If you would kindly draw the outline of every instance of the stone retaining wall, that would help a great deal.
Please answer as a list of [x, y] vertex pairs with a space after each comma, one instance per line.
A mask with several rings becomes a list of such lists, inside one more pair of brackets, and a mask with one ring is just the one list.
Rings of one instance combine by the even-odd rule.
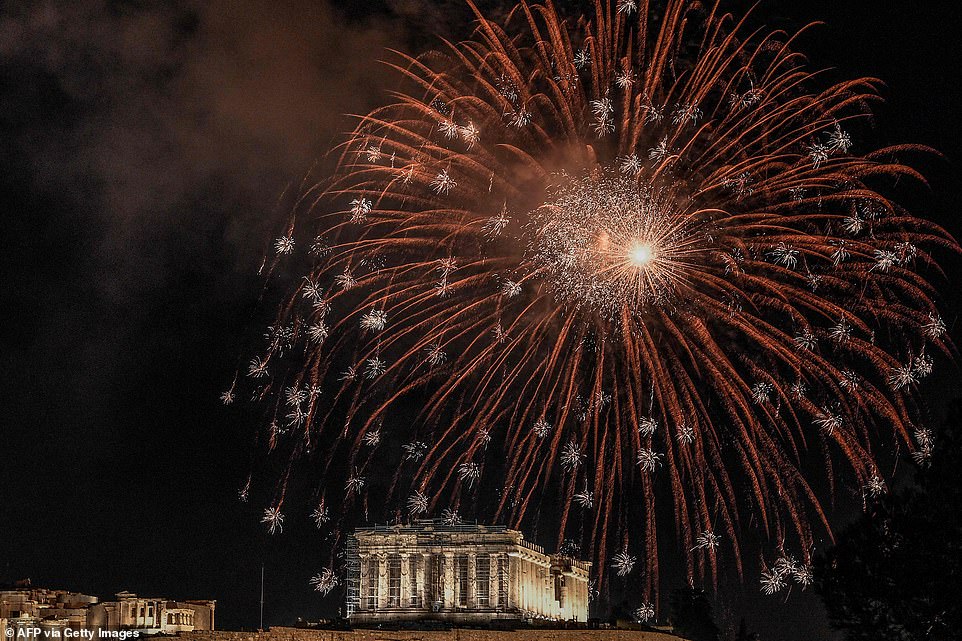
[[412, 630], [393, 631], [369, 629], [359, 629], [350, 631], [320, 630], [276, 627], [264, 632], [202, 631], [180, 633], [179, 638], [185, 641], [498, 641], [502, 639], [513, 641], [678, 641], [679, 637], [659, 632], [628, 630], [534, 630], [530, 629], [509, 631], [495, 630], [461, 629], [422, 631]]

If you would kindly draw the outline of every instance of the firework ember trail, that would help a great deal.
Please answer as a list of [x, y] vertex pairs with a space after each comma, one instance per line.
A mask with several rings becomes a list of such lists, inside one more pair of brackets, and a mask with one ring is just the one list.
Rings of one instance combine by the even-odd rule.
[[[841, 479], [867, 496], [886, 491], [884, 478], [901, 452], [923, 460], [931, 451], [916, 393], [940, 353], [952, 354], [929, 278], [941, 276], [932, 252], [958, 249], [948, 233], [908, 211], [891, 197], [894, 182], [923, 180], [903, 159], [930, 151], [912, 146], [865, 148], [878, 81], [866, 78], [827, 84], [794, 48], [798, 35], [754, 29], [717, 7], [672, 0], [656, 11], [645, 2], [598, 2], [586, 16], [562, 16], [554, 5], [521, 4], [498, 23], [478, 14], [474, 36], [418, 57], [389, 54], [399, 82], [385, 105], [362, 117], [340, 148], [337, 173], [304, 194], [296, 220], [273, 245], [263, 271], [271, 278], [305, 263], [269, 325], [265, 344], [239, 374], [268, 418], [259, 443], [283, 472], [263, 515], [266, 527], [280, 534], [286, 512], [312, 513], [318, 527], [337, 529], [340, 515], [355, 509], [382, 518], [472, 518], [517, 527], [550, 521], [558, 546], [573, 540], [593, 562], [599, 585], [642, 572], [639, 619], [653, 618], [658, 598], [658, 557], [669, 552], [684, 556], [691, 577], [715, 576], [720, 554], [743, 568], [740, 540], [748, 530], [797, 550], [798, 560], [750, 570], [771, 593], [794, 580], [807, 586], [812, 542], [830, 529], [822, 506]], [[289, 483], [303, 468], [320, 480], [311, 506], [287, 502]], [[326, 595], [339, 581], [327, 567], [313, 582]]]

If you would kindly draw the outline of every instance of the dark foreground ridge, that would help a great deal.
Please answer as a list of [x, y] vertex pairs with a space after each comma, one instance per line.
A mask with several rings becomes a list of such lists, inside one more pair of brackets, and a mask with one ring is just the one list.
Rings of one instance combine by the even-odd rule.
[[264, 632], [202, 631], [180, 633], [179, 639], [186, 641], [497, 641], [505, 638], [521, 641], [677, 641], [680, 637], [664, 632], [640, 630], [606, 629], [546, 629], [494, 630], [455, 628], [444, 630], [390, 630], [376, 629], [328, 630], [276, 627]]

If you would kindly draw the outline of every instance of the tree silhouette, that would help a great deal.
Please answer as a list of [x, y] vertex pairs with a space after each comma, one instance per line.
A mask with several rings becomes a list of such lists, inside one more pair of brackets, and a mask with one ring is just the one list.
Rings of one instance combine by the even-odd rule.
[[737, 634], [734, 638], [734, 641], [758, 641], [759, 638], [757, 634], [753, 632], [749, 632], [745, 618], [743, 616], [740, 620], [739, 626]]
[[669, 600], [669, 620], [674, 633], [692, 641], [719, 641], [719, 629], [713, 619], [711, 605], [704, 590], [691, 587], [685, 587], [674, 590], [671, 594]]
[[817, 589], [824, 602], [833, 626], [844, 631], [849, 641], [893, 641], [958, 639], [962, 631], [962, 473], [962, 444], [959, 433], [962, 422], [962, 405], [957, 401], [951, 408], [946, 426], [936, 438], [930, 462], [917, 465], [914, 485], [874, 502], [860, 519], [841, 533], [836, 544], [816, 565]]

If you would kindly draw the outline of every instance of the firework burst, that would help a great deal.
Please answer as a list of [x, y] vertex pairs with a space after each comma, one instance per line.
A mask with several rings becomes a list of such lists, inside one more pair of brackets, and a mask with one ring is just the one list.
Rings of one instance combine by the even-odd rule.
[[260, 522], [267, 524], [269, 534], [274, 535], [283, 531], [283, 525], [285, 517], [278, 507], [266, 508]]
[[331, 568], [325, 568], [313, 576], [309, 582], [313, 585], [315, 590], [325, 596], [335, 589], [340, 583], [338, 576]]
[[[653, 23], [647, 3], [598, 1], [596, 14], [566, 22], [552, 5], [519, 5], [503, 25], [479, 17], [474, 38], [419, 58], [400, 57], [392, 63], [404, 85], [393, 102], [364, 116], [341, 149], [340, 168], [314, 204], [310, 270], [281, 305], [267, 349], [250, 361], [248, 375], [271, 414], [271, 449], [285, 440], [292, 461], [310, 451], [327, 477], [340, 465], [349, 471], [326, 491], [331, 505], [373, 501], [380, 509], [417, 515], [447, 505], [519, 527], [551, 486], [562, 493], [558, 542], [580, 535], [602, 583], [607, 569], [626, 576], [637, 560], [624, 551], [607, 558], [628, 536], [644, 542], [643, 599], [657, 601], [658, 512], [672, 512], [690, 575], [715, 573], [718, 553], [728, 552], [740, 569], [739, 531], [748, 521], [776, 541], [793, 535], [804, 551], [812, 548], [814, 528], [829, 528], [801, 454], [815, 444], [824, 454], [824, 477], [843, 465], [868, 496], [884, 491], [873, 434], [913, 451], [931, 449], [911, 439], [917, 415], [914, 390], [933, 365], [928, 353], [951, 350], [924, 270], [937, 271], [931, 252], [957, 246], [946, 233], [882, 195], [886, 179], [921, 177], [895, 159], [917, 148], [864, 149], [856, 138], [878, 83], [867, 78], [821, 87], [783, 33], [754, 32], [717, 9], [671, 0]], [[396, 445], [381, 444], [377, 427], [394, 408], [414, 398], [419, 410]], [[294, 260], [301, 245], [290, 231], [275, 242], [273, 262]], [[382, 461], [394, 461], [389, 491], [368, 495]], [[285, 388], [329, 387], [334, 393], [300, 398], [285, 410]], [[763, 590], [777, 593], [794, 573], [775, 569], [763, 575]]]
[[612, 567], [619, 577], [625, 577], [631, 573], [637, 561], [636, 557], [629, 554], [626, 549], [614, 555], [612, 561]]
[[634, 610], [633, 615], [636, 621], [642, 623], [646, 623], [652, 620], [656, 616], [654, 605], [650, 603], [643, 603], [640, 607]]

